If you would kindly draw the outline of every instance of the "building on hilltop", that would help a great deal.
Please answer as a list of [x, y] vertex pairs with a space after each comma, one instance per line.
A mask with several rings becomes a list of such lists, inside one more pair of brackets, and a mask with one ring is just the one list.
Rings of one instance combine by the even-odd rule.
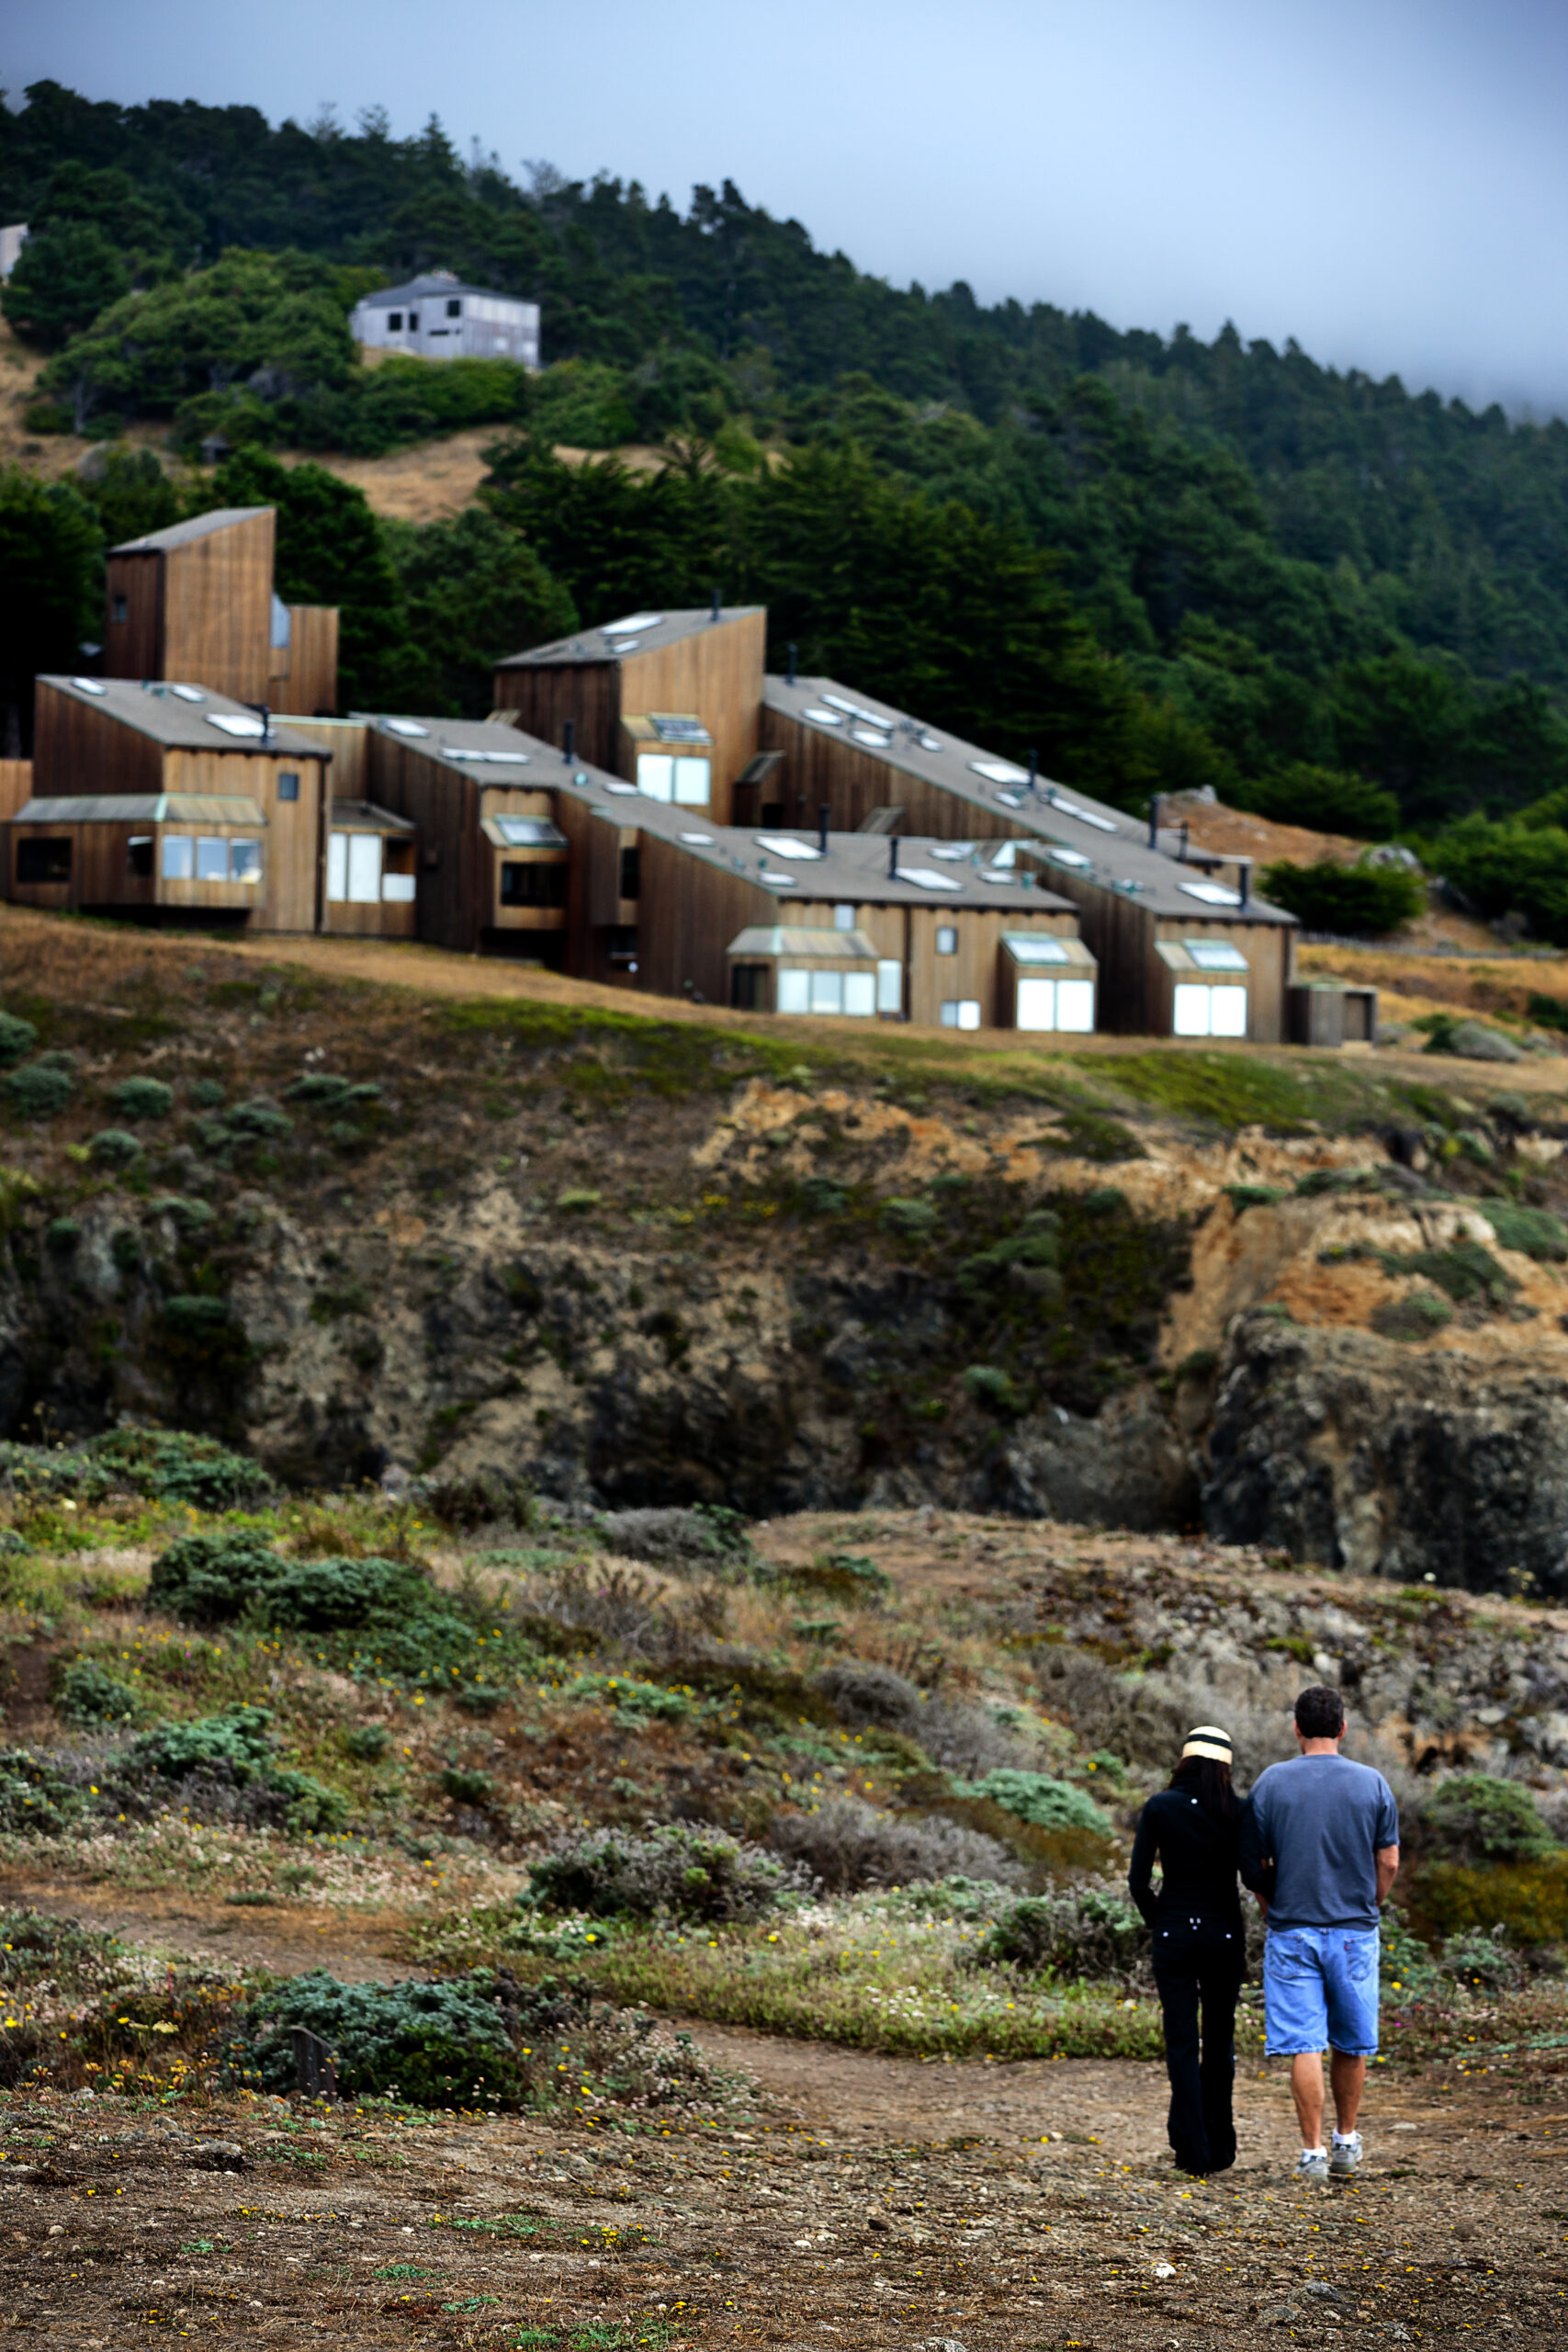
[[737, 782], [757, 766], [766, 644], [766, 610], [761, 606], [724, 607], [716, 601], [710, 608], [637, 612], [503, 660], [493, 673], [496, 710], [538, 739], [639, 786], [649, 797], [700, 812], [719, 823], [730, 822]]
[[539, 366], [540, 306], [465, 283], [448, 271], [436, 271], [363, 298], [350, 314], [350, 331], [363, 346], [436, 358], [465, 356], [508, 357], [534, 369]]
[[217, 695], [313, 715], [335, 710], [339, 615], [335, 607], [283, 605], [274, 589], [276, 512], [272, 507], [217, 509], [113, 548], [107, 564], [104, 670], [111, 679], [196, 681]]
[[31, 797], [5, 823], [4, 879], [6, 897], [32, 906], [149, 915], [238, 925], [257, 932], [312, 932], [321, 927], [321, 834], [331, 752], [286, 727], [275, 725], [237, 699], [186, 683], [46, 676], [38, 679]]

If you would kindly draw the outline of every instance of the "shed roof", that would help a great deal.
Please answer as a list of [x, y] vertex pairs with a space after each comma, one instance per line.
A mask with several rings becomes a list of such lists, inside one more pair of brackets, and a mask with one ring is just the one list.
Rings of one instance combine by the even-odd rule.
[[504, 302], [525, 309], [538, 307], [525, 299], [464, 281], [449, 272], [438, 271], [425, 274], [399, 286], [383, 288], [362, 296], [355, 307], [359, 309], [407, 302], [427, 297], [481, 296], [488, 300]]
[[[332, 751], [279, 723], [272, 724], [265, 738], [247, 730], [259, 727], [258, 713], [247, 705], [207, 688], [177, 682], [101, 679], [52, 675], [39, 681], [73, 699], [97, 709], [167, 747], [236, 754], [332, 760]], [[236, 732], [214, 721], [240, 721], [246, 731]]]
[[747, 926], [728, 944], [726, 953], [732, 956], [768, 956], [784, 955], [823, 957], [837, 960], [875, 961], [877, 951], [872, 940], [860, 929], [840, 930], [825, 924], [813, 926]]
[[418, 829], [412, 820], [361, 798], [334, 798], [330, 803], [330, 825], [337, 829], [381, 832], [389, 834], [414, 833]]
[[762, 606], [722, 607], [716, 624], [711, 607], [635, 611], [602, 625], [509, 657], [497, 665], [501, 669], [551, 668], [613, 662], [632, 652], [664, 647], [717, 626], [765, 612]]
[[1004, 815], [1021, 834], [1037, 837], [1047, 873], [1055, 852], [1066, 852], [1057, 870], [1089, 885], [1124, 894], [1162, 919], [1291, 925], [1295, 918], [1253, 896], [1243, 908], [1237, 895], [1207, 879], [1203, 872], [1148, 845], [1146, 824], [1125, 812], [1040, 775], [1032, 788], [1026, 770], [941, 729], [929, 727], [887, 705], [820, 677], [795, 682], [771, 675], [764, 682], [765, 708], [852, 743], [863, 755], [881, 762], [890, 770], [889, 798], [897, 797], [894, 775], [914, 775], [971, 806]]
[[83, 823], [167, 822], [265, 827], [268, 821], [258, 803], [245, 795], [129, 794], [40, 797], [28, 799], [11, 822], [73, 824]]
[[265, 506], [216, 509], [118, 545], [109, 552], [118, 554], [165, 551], [183, 547], [274, 510]]

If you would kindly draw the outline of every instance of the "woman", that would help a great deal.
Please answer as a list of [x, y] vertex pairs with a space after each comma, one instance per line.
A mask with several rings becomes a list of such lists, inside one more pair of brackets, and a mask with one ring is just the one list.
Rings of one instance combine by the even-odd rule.
[[[1147, 1801], [1139, 1822], [1130, 1871], [1131, 1894], [1153, 1934], [1154, 1971], [1161, 2002], [1171, 2098], [1168, 2132], [1179, 2168], [1197, 2176], [1223, 2170], [1234, 2164], [1236, 2148], [1232, 2106], [1235, 2010], [1245, 1971], [1245, 1939], [1237, 1885], [1239, 1810], [1231, 1785], [1232, 1746], [1225, 1731], [1201, 1725], [1190, 1734], [1169, 1786]], [[1156, 1856], [1164, 1874], [1157, 1896], [1150, 1886]]]

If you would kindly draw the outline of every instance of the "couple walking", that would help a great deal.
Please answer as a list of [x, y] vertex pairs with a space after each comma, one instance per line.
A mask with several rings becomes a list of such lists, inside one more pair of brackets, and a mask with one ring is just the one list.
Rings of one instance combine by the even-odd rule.
[[[1245, 1940], [1236, 1874], [1256, 1895], [1268, 1925], [1264, 1974], [1267, 2052], [1292, 2058], [1292, 2088], [1303, 2142], [1296, 2176], [1307, 2179], [1349, 2177], [1361, 2162], [1362, 2143], [1356, 2127], [1368, 2062], [1378, 2044], [1379, 1914], [1399, 1868], [1398, 1819], [1393, 1793], [1382, 1776], [1339, 1755], [1347, 1721], [1340, 1693], [1324, 1685], [1303, 1690], [1293, 1710], [1299, 1757], [1267, 1768], [1242, 1805], [1232, 1790], [1232, 1746], [1225, 1731], [1205, 1725], [1191, 1732], [1170, 1783], [1143, 1808], [1131, 1866], [1131, 1892], [1152, 1933], [1171, 2090], [1168, 2133], [1179, 2167], [1198, 2176], [1227, 2168], [1237, 2153], [1232, 2105], [1235, 2009], [1245, 1970]], [[1329, 2047], [1336, 2121], [1331, 2151], [1323, 2144], [1323, 2048]], [[1156, 1857], [1163, 1875], [1157, 1894], [1150, 1884]]]

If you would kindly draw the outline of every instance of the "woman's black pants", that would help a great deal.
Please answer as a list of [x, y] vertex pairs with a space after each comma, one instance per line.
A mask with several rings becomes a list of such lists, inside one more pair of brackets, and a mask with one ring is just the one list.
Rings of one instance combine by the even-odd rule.
[[1162, 2007], [1168, 2070], [1171, 2087], [1168, 2136], [1179, 2167], [1195, 2175], [1222, 2170], [1234, 2164], [1236, 2149], [1233, 2108], [1235, 2011], [1245, 1970], [1245, 1940], [1238, 1921], [1162, 1915], [1153, 1924], [1153, 1965]]

